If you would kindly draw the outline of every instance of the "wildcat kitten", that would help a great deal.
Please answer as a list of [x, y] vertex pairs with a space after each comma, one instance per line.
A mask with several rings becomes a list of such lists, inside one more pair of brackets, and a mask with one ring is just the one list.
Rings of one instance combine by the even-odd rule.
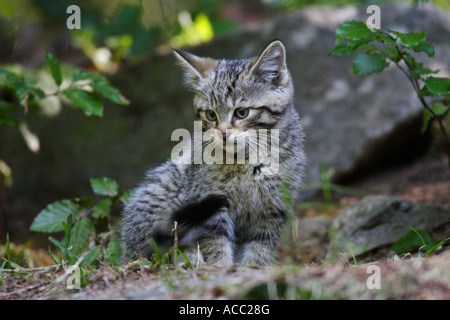
[[213, 128], [216, 135], [211, 143], [220, 145], [228, 153], [226, 142], [246, 134], [249, 129], [266, 129], [268, 133], [279, 130], [279, 145], [278, 156], [271, 159], [278, 162], [278, 170], [271, 170], [263, 162], [250, 163], [248, 153], [256, 148], [266, 148], [270, 155], [272, 144], [248, 139], [245, 145], [247, 152], [244, 164], [235, 163], [231, 164], [177, 164], [173, 161], [169, 161], [147, 172], [145, 180], [135, 190], [124, 208], [122, 231], [128, 257], [139, 256], [150, 256], [153, 252], [152, 240], [163, 250], [172, 246], [174, 221], [178, 223], [177, 232], [179, 245], [187, 244], [199, 249], [205, 262], [210, 265], [221, 266], [235, 264], [268, 265], [276, 256], [280, 234], [288, 210], [282, 199], [282, 190], [290, 192], [291, 198], [295, 200], [302, 181], [302, 174], [306, 160], [303, 150], [303, 133], [298, 114], [293, 103], [293, 87], [291, 77], [286, 66], [285, 49], [281, 41], [272, 41], [259, 57], [239, 60], [217, 60], [209, 58], [202, 58], [180, 50], [174, 50], [174, 54], [184, 69], [187, 83], [195, 93], [194, 106], [197, 116], [202, 122], [203, 131]]

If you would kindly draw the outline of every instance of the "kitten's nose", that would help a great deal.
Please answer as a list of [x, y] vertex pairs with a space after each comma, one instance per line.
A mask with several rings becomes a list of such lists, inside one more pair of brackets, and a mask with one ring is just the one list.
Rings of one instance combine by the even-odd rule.
[[226, 133], [228, 132], [226, 131], [231, 129], [231, 127], [229, 123], [220, 123], [218, 127], [216, 128], [220, 131], [220, 135], [223, 140], [226, 140], [230, 132]]
[[223, 140], [226, 140], [227, 136], [227, 134], [226, 129], [222, 129], [221, 132], [221, 136]]

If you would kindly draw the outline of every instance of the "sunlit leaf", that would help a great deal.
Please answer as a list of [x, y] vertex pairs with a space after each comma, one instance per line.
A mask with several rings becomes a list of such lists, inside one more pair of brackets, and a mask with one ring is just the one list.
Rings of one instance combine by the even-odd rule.
[[351, 20], [347, 20], [340, 24], [336, 31], [336, 36], [338, 40], [339, 40], [345, 37], [345, 38], [349, 38], [351, 40], [358, 40], [363, 38], [366, 36], [370, 35], [372, 32], [367, 26], [364, 22], [360, 21]]
[[129, 102], [125, 97], [121, 95], [119, 90], [105, 83], [101, 82], [101, 83], [94, 82], [89, 84], [95, 91], [99, 93], [106, 98], [109, 99], [114, 102], [120, 104], [128, 104]]
[[442, 96], [446, 94], [449, 94], [450, 90], [450, 79], [448, 78], [432, 77], [428, 77], [425, 81], [425, 85], [432, 95], [436, 97], [438, 96]]
[[94, 193], [111, 197], [117, 196], [118, 192], [118, 183], [114, 180], [110, 178], [102, 177], [100, 178], [94, 178], [90, 179], [90, 183]]
[[83, 208], [77, 204], [72, 202], [68, 200], [61, 200], [48, 205], [45, 209], [40, 212], [34, 220], [30, 228], [31, 231], [44, 232], [50, 233], [52, 232], [63, 231], [63, 227], [62, 223], [66, 221], [69, 215], [75, 215], [81, 212]]
[[77, 71], [73, 73], [71, 77], [72, 81], [76, 81], [89, 80], [96, 82], [103, 83], [107, 83], [107, 79], [103, 76], [101, 74], [88, 71], [81, 70], [77, 70]]
[[88, 116], [94, 115], [97, 116], [103, 116], [103, 105], [101, 100], [99, 96], [94, 93], [86, 91], [81, 89], [75, 88], [71, 88], [63, 91], [62, 90], [62, 94], [71, 101], [78, 107], [82, 109], [84, 113]]
[[108, 80], [103, 76], [97, 73], [86, 71], [79, 70], [73, 73], [71, 77], [73, 81], [89, 81], [89, 86], [91, 86], [96, 92], [100, 94], [104, 97], [111, 100], [116, 103], [121, 104], [127, 104], [130, 102], [123, 96], [122, 96], [119, 90], [109, 85]]
[[415, 33], [403, 33], [395, 31], [390, 30], [388, 31], [396, 35], [402, 42], [406, 47], [411, 48], [415, 46], [418, 46], [424, 42], [426, 37], [426, 33], [425, 32]]

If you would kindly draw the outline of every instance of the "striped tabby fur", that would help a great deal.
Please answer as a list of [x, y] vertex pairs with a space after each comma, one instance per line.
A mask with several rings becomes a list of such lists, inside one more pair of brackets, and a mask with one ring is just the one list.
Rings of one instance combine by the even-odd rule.
[[[213, 143], [224, 143], [220, 140], [244, 134], [246, 129], [279, 129], [279, 170], [274, 174], [262, 174], [262, 170], [267, 169], [261, 164], [195, 164], [175, 164], [169, 161], [147, 172], [145, 179], [134, 191], [124, 208], [122, 231], [128, 257], [139, 256], [149, 257], [153, 252], [152, 239], [163, 251], [173, 245], [172, 229], [176, 220], [179, 245], [190, 245], [195, 249], [199, 248], [206, 264], [220, 266], [235, 264], [268, 265], [276, 256], [280, 235], [286, 216], [286, 207], [282, 200], [282, 189], [289, 190], [294, 200], [302, 181], [302, 172], [306, 162], [303, 150], [303, 133], [298, 114], [293, 103], [293, 89], [291, 77], [286, 67], [285, 49], [281, 41], [273, 41], [259, 57], [239, 60], [219, 60], [198, 57], [183, 51], [175, 50], [175, 55], [184, 69], [187, 85], [195, 91], [194, 106], [196, 114], [202, 122], [203, 130], [215, 128], [220, 139], [215, 139]], [[254, 142], [253, 148], [267, 146]], [[238, 107], [241, 117], [237, 114]]]

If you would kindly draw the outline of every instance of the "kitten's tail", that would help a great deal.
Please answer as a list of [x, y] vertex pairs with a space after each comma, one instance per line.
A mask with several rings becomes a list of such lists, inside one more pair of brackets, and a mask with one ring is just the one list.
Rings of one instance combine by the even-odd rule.
[[182, 241], [183, 237], [194, 228], [200, 225], [213, 216], [221, 209], [229, 206], [227, 198], [221, 195], [216, 195], [212, 194], [207, 196], [201, 200], [188, 203], [176, 211], [172, 214], [169, 223], [164, 226], [160, 226], [155, 232], [153, 238], [159, 246], [167, 248], [173, 245], [174, 236], [173, 233], [174, 223], [177, 223], [176, 229], [178, 238]]
[[227, 198], [221, 195], [210, 194], [200, 200], [193, 200], [183, 205], [176, 209], [172, 209], [172, 213], [168, 214], [161, 212], [150, 212], [150, 208], [145, 214], [133, 212], [133, 204], [128, 204], [127, 208], [129, 212], [125, 216], [122, 233], [126, 248], [126, 254], [129, 259], [138, 256], [150, 258], [156, 250], [163, 253], [169, 250], [174, 244], [174, 229], [176, 221], [176, 234], [179, 241], [179, 245], [183, 245], [183, 238], [196, 227], [200, 225], [218, 212], [222, 208], [229, 206]]

